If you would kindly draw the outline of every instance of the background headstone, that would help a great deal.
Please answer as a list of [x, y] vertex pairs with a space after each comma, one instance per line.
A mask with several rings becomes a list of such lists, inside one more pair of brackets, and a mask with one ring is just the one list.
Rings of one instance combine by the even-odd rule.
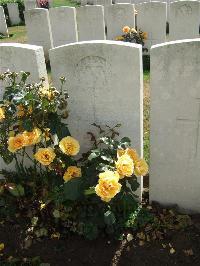
[[53, 42], [53, 47], [58, 46], [78, 41], [77, 24], [76, 19], [76, 9], [73, 7], [60, 7], [56, 8], [50, 8], [49, 13], [51, 26]]
[[33, 9], [39, 7], [37, 5], [37, 1], [35, 0], [24, 0], [25, 11], [26, 10]]
[[95, 6], [89, 5], [77, 8], [77, 17], [78, 37], [79, 42], [80, 41], [95, 40], [104, 40], [106, 39], [105, 32], [104, 11], [104, 10], [103, 6], [97, 6]]
[[3, 34], [4, 36], [8, 36], [8, 30], [5, 16], [3, 7], [1, 5], [0, 8], [0, 34]]
[[138, 13], [137, 16], [137, 30], [141, 29], [143, 32], [147, 32], [148, 36], [147, 35], [147, 40], [145, 40], [145, 46], [150, 52], [150, 47], [155, 44], [162, 43], [166, 41], [166, 33], [167, 11], [167, 5], [166, 3], [158, 2], [150, 2], [146, 3], [143, 3], [135, 5], [135, 9], [136, 9]]
[[[105, 41], [90, 41], [67, 45], [50, 50], [50, 57], [53, 81], [56, 85], [60, 83], [59, 76], [65, 76], [68, 81], [65, 86], [69, 93], [69, 101], [68, 101], [70, 113], [68, 120], [68, 124], [72, 135], [80, 141], [81, 148], [81, 152], [86, 152], [91, 145], [90, 138], [87, 132], [91, 131], [95, 133], [95, 129], [91, 124], [95, 122], [102, 126], [108, 125], [112, 127], [120, 123], [122, 125], [119, 129], [120, 137], [126, 136], [130, 137], [132, 144], [142, 155], [143, 149], [143, 85], [142, 62], [142, 49], [140, 45], [119, 42]], [[141, 187], [139, 193], [141, 198], [142, 178], [140, 178]]]
[[199, 36], [200, 13], [200, 8], [199, 10], [200, 2], [198, 1], [179, 1], [171, 3], [170, 2], [169, 23], [169, 39], [172, 40], [186, 39], [193, 38], [198, 38]]
[[7, 5], [10, 21], [12, 26], [13, 25], [17, 25], [21, 23], [21, 19], [20, 18], [18, 4], [16, 3], [7, 3]]
[[153, 46], [151, 50], [151, 106], [150, 123], [151, 129], [150, 148], [150, 199], [165, 204], [177, 204], [182, 209], [200, 212], [200, 115], [200, 40], [188, 40], [172, 42], [160, 45]]
[[[47, 74], [44, 56], [43, 49], [42, 47], [32, 45], [13, 43], [0, 43], [0, 74], [8, 70], [18, 72], [23, 71], [30, 72], [31, 74], [28, 79], [28, 82], [39, 82], [40, 78], [45, 77], [46, 81], [46, 86], [48, 83]], [[14, 160], [10, 165], [5, 164], [2, 158], [0, 158], [0, 169], [6, 169], [10, 171], [14, 171], [15, 167]], [[0, 82], [0, 99], [2, 99], [4, 92], [2, 88], [3, 86], [2, 82]], [[25, 161], [26, 166], [30, 165], [30, 160]], [[0, 177], [1, 179], [1, 174]]]
[[37, 8], [37, 9], [28, 10], [24, 12], [25, 18], [26, 27], [28, 39], [28, 44], [38, 45], [43, 47], [46, 60], [48, 60], [48, 51], [53, 47], [53, 43], [49, 15], [49, 11], [46, 9], [41, 8]]
[[124, 26], [135, 27], [135, 16], [134, 5], [130, 4], [115, 4], [106, 8], [105, 19], [106, 17], [107, 25], [107, 39], [111, 40], [115, 40], [117, 36], [121, 35], [123, 34], [122, 30]]

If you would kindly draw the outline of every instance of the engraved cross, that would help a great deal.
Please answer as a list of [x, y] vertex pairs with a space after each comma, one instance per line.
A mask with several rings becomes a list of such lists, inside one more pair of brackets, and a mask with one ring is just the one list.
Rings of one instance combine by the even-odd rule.
[[177, 121], [188, 123], [194, 123], [195, 125], [195, 133], [196, 131], [195, 136], [195, 157], [197, 157], [199, 142], [200, 144], [200, 138], [199, 140], [200, 134], [200, 98], [196, 98], [196, 99], [198, 102], [198, 113], [196, 119], [179, 118], [177, 118]]

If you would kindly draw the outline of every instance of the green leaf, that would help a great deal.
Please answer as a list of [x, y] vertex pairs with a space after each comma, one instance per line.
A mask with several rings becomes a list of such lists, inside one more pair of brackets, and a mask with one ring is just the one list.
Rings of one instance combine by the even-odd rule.
[[95, 187], [91, 187], [83, 192], [85, 193], [83, 194], [88, 195], [95, 194]]
[[82, 178], [75, 178], [65, 183], [64, 184], [64, 196], [65, 200], [70, 200], [74, 201], [78, 199], [82, 196], [83, 196], [83, 191], [84, 193], [83, 189]]
[[18, 184], [19, 185], [8, 186], [8, 190], [13, 196], [18, 197], [24, 196], [24, 193], [25, 195], [24, 189], [22, 185]]
[[88, 156], [88, 160], [90, 161], [96, 158], [100, 155], [100, 151], [98, 149], [96, 150], [92, 150], [91, 154]]
[[126, 187], [129, 188], [130, 191], [133, 196], [135, 196], [134, 192], [138, 189], [140, 185], [137, 181], [136, 179], [132, 178], [128, 179], [130, 180], [126, 180]]
[[110, 225], [114, 224], [116, 221], [116, 219], [114, 213], [110, 211], [108, 211], [104, 213], [104, 218], [105, 224]]
[[25, 130], [30, 132], [31, 130], [32, 132], [33, 126], [31, 119], [25, 119], [22, 124], [22, 125]]

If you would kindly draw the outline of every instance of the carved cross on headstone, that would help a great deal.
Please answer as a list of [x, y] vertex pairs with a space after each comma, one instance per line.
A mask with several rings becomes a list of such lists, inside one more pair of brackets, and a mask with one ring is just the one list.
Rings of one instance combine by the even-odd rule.
[[198, 102], [198, 112], [196, 118], [196, 119], [179, 118], [177, 118], [177, 121], [187, 123], [191, 123], [195, 124], [195, 139], [194, 144], [195, 142], [194, 152], [195, 150], [194, 156], [197, 157], [198, 153], [198, 149], [200, 141], [200, 98], [196, 98], [196, 99]]

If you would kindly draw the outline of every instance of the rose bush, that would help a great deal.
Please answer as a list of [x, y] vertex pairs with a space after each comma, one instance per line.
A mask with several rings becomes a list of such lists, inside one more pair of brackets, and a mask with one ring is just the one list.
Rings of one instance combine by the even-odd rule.
[[[50, 228], [55, 228], [59, 224], [63, 230], [76, 232], [91, 239], [103, 232], [112, 233], [121, 232], [127, 227], [137, 224], [138, 210], [139, 206], [135, 192], [139, 186], [136, 176], [147, 175], [148, 167], [146, 163], [131, 146], [130, 140], [126, 137], [120, 139], [117, 129], [120, 125], [111, 128], [107, 125], [103, 128], [96, 124], [92, 125], [99, 129], [99, 137], [94, 136], [93, 132], [87, 132], [91, 139], [91, 149], [85, 154], [80, 154], [80, 145], [77, 139], [71, 136], [66, 121], [68, 114], [67, 105], [68, 93], [62, 89], [65, 79], [61, 77], [61, 88], [58, 90], [51, 86], [46, 88], [43, 78], [40, 83], [28, 84], [27, 80], [29, 73], [23, 72], [19, 73], [7, 72], [0, 75], [1, 80], [5, 87], [3, 98], [0, 102], [0, 155], [6, 164], [11, 165], [10, 170], [2, 169], [1, 173], [4, 178], [0, 180], [0, 192], [3, 200], [4, 208], [0, 208], [0, 214], [14, 216], [18, 213], [31, 220], [36, 218], [41, 222], [35, 223], [36, 233], [39, 225], [43, 224], [49, 217]], [[12, 168], [13, 162], [15, 162], [15, 168]]]

